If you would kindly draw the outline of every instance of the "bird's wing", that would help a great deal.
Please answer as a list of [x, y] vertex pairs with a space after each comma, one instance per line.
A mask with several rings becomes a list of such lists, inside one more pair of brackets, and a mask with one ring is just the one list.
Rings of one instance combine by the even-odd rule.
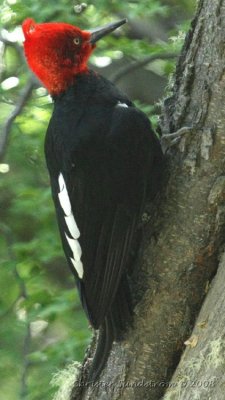
[[64, 250], [70, 265], [78, 278], [78, 285], [83, 305], [93, 326], [97, 329], [104, 319], [115, 296], [122, 275], [126, 266], [131, 249], [134, 235], [143, 205], [147, 170], [152, 161], [151, 150], [152, 133], [146, 118], [133, 108], [129, 109], [119, 107], [114, 112], [109, 132], [98, 143], [89, 141], [71, 152], [72, 168], [68, 171], [60, 171], [57, 182], [53, 191]]

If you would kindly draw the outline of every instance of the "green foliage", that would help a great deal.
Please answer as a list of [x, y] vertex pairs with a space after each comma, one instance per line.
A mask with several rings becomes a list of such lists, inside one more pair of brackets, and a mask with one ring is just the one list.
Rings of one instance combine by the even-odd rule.
[[[74, 288], [74, 280], [69, 271], [64, 258], [58, 233], [43, 152], [44, 135], [52, 110], [52, 103], [44, 88], [33, 89], [32, 94], [13, 124], [10, 134], [10, 142], [3, 162], [0, 166], [0, 239], [1, 257], [0, 280], [0, 340], [1, 344], [0, 355], [1, 359], [0, 370], [1, 398], [5, 400], [24, 399], [28, 400], [51, 399], [54, 391], [50, 385], [52, 374], [74, 361], [81, 361], [91, 333], [85, 316], [81, 308], [77, 292]], [[0, 54], [4, 58], [0, 64], [1, 83], [0, 88], [1, 107], [0, 126], [4, 127], [6, 120], [14, 109], [30, 77], [30, 73], [23, 58], [20, 34], [20, 25], [25, 18], [34, 16], [37, 22], [57, 20], [78, 25], [82, 28], [90, 28], [102, 25], [114, 19], [126, 16], [131, 21], [143, 19], [151, 24], [163, 18], [170, 18], [174, 11], [192, 12], [194, 2], [188, 1], [167, 0], [138, 1], [100, 0], [96, 3], [88, 2], [85, 10], [80, 13], [74, 13], [74, 3], [69, 0], [50, 1], [16, 0], [5, 0], [1, 8], [0, 21], [5, 30], [12, 33], [6, 37], [14, 42], [4, 45], [0, 42]], [[183, 35], [172, 32], [173, 40], [149, 42], [143, 39], [129, 40], [129, 27], [124, 27], [120, 38], [112, 35], [101, 42], [92, 59], [93, 65], [97, 57], [106, 56], [116, 59], [121, 58], [125, 54], [131, 61], [136, 61], [150, 54], [178, 52], [183, 41]], [[170, 60], [158, 61], [150, 67], [163, 75], [170, 74], [175, 64]], [[139, 100], [137, 104], [150, 116], [156, 113], [156, 106], [145, 104]], [[157, 117], [153, 121], [156, 126]]]

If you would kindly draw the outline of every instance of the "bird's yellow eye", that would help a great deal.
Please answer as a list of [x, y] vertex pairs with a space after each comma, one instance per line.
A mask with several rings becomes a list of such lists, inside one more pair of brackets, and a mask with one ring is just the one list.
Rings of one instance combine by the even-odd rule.
[[77, 37], [73, 39], [73, 41], [75, 45], [79, 45], [81, 41], [79, 37]]

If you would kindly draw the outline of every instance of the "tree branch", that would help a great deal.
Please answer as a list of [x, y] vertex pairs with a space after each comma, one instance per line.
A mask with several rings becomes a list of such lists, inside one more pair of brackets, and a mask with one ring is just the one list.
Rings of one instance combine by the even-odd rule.
[[3, 36], [2, 32], [0, 32], [0, 40], [6, 47], [9, 46], [14, 48], [18, 54], [21, 59], [25, 61], [24, 53], [22, 47], [16, 42], [10, 40]]
[[37, 83], [37, 81], [32, 77], [31, 77], [28, 82], [21, 94], [15, 107], [3, 126], [1, 135], [0, 140], [0, 160], [1, 162], [4, 157], [5, 153], [10, 134], [12, 125], [17, 116], [21, 113], [23, 109], [30, 97], [34, 88], [36, 87]]
[[177, 57], [177, 53], [160, 53], [152, 55], [151, 55], [144, 58], [140, 60], [133, 62], [130, 64], [122, 68], [111, 77], [111, 81], [116, 84], [123, 76], [133, 72], [135, 70], [145, 66], [146, 65], [153, 62], [154, 61], [159, 59], [164, 60], [173, 59]]

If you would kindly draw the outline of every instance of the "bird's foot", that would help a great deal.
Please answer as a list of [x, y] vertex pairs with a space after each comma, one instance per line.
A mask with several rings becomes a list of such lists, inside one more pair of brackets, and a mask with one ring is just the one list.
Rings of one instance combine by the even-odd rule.
[[184, 135], [192, 133], [194, 129], [193, 127], [187, 127], [185, 126], [176, 131], [169, 134], [163, 134], [161, 137], [160, 141], [163, 154], [166, 154], [169, 148], [177, 144]]

